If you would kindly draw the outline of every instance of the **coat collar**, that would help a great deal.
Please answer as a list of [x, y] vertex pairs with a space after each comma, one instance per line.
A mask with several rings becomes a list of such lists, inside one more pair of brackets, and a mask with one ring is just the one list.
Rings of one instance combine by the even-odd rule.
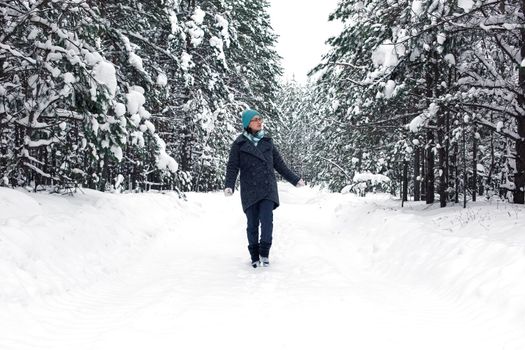
[[240, 150], [251, 154], [265, 161], [266, 161], [263, 155], [265, 151], [271, 148], [271, 138], [266, 136], [262, 138], [259, 142], [257, 147], [244, 136], [240, 135], [235, 142], [240, 146]]

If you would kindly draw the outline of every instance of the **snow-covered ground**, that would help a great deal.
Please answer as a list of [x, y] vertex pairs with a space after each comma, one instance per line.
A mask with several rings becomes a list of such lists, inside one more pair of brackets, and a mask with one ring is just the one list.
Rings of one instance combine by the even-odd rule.
[[323, 349], [438, 350], [525, 349], [525, 207], [498, 202], [470, 203], [466, 210], [458, 206], [441, 209], [421, 203], [409, 203], [400, 209], [400, 202], [385, 195], [375, 195], [363, 198], [280, 184], [282, 206], [274, 212], [274, 246], [271, 253], [271, 267], [253, 270], [249, 265], [244, 218], [237, 193], [230, 199], [219, 193], [189, 194], [186, 202], [174, 194], [107, 194], [87, 190], [74, 196], [39, 194], [0, 188], [0, 349]]

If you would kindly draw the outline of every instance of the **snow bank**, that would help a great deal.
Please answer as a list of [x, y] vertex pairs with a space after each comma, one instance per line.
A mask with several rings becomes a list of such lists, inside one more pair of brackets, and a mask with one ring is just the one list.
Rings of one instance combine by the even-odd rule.
[[84, 194], [78, 192], [74, 197], [68, 196], [28, 193], [22, 190], [0, 188], [0, 282], [0, 304], [13, 302], [25, 304], [32, 300], [48, 295], [60, 294], [68, 291], [81, 289], [115, 274], [127, 265], [132, 257], [137, 256], [162, 227], [178, 221], [177, 209], [181, 203], [175, 194], [134, 194], [118, 195], [83, 189]]
[[[363, 198], [279, 184], [281, 207], [275, 211], [275, 238], [271, 253], [272, 268], [254, 271], [248, 264], [243, 216], [238, 192], [228, 199], [221, 193], [189, 193], [187, 203], [173, 194], [110, 194], [86, 190], [74, 196], [50, 195], [0, 188], [0, 323], [5, 334], [0, 340], [0, 349], [165, 349], [206, 348], [223, 344], [232, 349], [243, 349], [250, 340], [252, 324], [245, 321], [258, 309], [267, 320], [272, 342], [259, 348], [327, 348], [429, 350], [499, 349], [522, 350], [525, 343], [525, 262], [525, 207], [501, 202], [470, 203], [467, 209], [409, 202], [401, 209], [400, 201], [385, 195], [369, 195]], [[200, 337], [204, 328], [214, 331], [211, 337]]]
[[352, 237], [348, 245], [351, 263], [361, 264], [374, 271], [378, 271], [384, 275], [410, 284], [424, 286], [460, 301], [463, 305], [475, 302], [479, 306], [490, 308], [497, 314], [504, 315], [513, 321], [525, 324], [525, 282], [520, 276], [525, 276], [525, 237], [522, 229], [525, 224], [525, 210], [522, 206], [505, 203], [470, 203], [468, 209], [452, 205], [442, 209], [437, 205], [429, 206], [423, 203], [405, 202], [405, 208], [400, 208], [399, 201], [391, 199], [386, 195], [370, 195], [363, 199], [348, 196], [347, 202], [338, 206], [334, 215], [342, 219], [335, 228], [336, 232]]

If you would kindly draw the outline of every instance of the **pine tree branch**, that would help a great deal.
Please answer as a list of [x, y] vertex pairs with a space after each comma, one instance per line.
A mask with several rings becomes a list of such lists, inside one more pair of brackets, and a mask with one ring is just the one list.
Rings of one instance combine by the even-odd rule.
[[514, 89], [504, 80], [498, 81], [500, 82], [495, 82], [485, 83], [487, 80], [482, 79], [480, 76], [471, 72], [465, 72], [473, 81], [466, 80], [466, 78], [462, 78], [458, 81], [458, 85], [460, 86], [473, 87], [483, 89], [489, 89], [491, 90], [500, 89], [509, 91], [518, 95], [521, 93]]
[[368, 69], [368, 67], [362, 66], [357, 66], [351, 63], [347, 62], [328, 62], [327, 65], [335, 65], [348, 66], [357, 69]]
[[[55, 111], [56, 115], [62, 118], [66, 118], [70, 119], [79, 120], [79, 121], [84, 120], [84, 116], [78, 112], [60, 108], [56, 108]], [[45, 118], [51, 118], [55, 117], [55, 115], [47, 115], [42, 114], [41, 116]]]
[[4, 34], [0, 36], [0, 43], [1, 43], [5, 42], [7, 38], [9, 38], [16, 28], [23, 24], [28, 18], [35, 9], [47, 0], [42, 0], [38, 3], [34, 4], [33, 8], [27, 8], [27, 4], [24, 4], [20, 3], [20, 5], [25, 5], [27, 13], [25, 13], [21, 11], [17, 8], [13, 8], [13, 5], [8, 7], [20, 13], [19, 17], [23, 17], [13, 26], [8, 28], [10, 30], [8, 31], [6, 30], [7, 28], [1, 28], [4, 30]]
[[326, 161], [327, 161], [335, 166], [342, 171], [346, 178], [349, 179], [350, 179], [350, 177], [349, 175], [343, 168], [333, 161], [329, 159], [318, 155], [317, 157]]
[[101, 18], [90, 8], [85, 8], [97, 22], [105, 27], [109, 31], [115, 33], [119, 38], [123, 33], [129, 36], [139, 40], [163, 54], [180, 65], [179, 59], [166, 50], [151, 42], [151, 40], [142, 36], [142, 35], [126, 30], [119, 30], [112, 27]]
[[169, 58], [176, 62], [178, 64], [180, 64], [179, 59], [172, 54], [166, 50], [154, 44], [150, 41], [150, 39], [144, 37], [139, 34], [135, 33], [125, 30], [120, 30], [122, 31], [117, 31], [132, 37], [136, 39], [140, 40], [157, 51], [165, 55]]
[[[437, 23], [427, 27], [421, 30], [415, 35], [409, 36], [405, 39], [391, 44], [383, 44], [386, 45], [396, 45], [407, 42], [412, 39], [417, 38], [426, 33], [442, 26], [447, 23], [454, 25], [453, 20], [461, 19], [461, 18], [469, 16], [476, 12], [481, 12], [484, 8], [499, 4], [502, 2], [499, 0], [491, 2], [482, 5], [472, 10], [459, 15], [455, 15], [447, 17], [443, 20]], [[473, 27], [473, 29], [477, 29], [477, 27]]]
[[515, 118], [519, 118], [522, 117], [518, 114], [513, 113], [506, 109], [499, 108], [491, 105], [480, 104], [474, 103], [465, 103], [465, 102], [461, 104], [464, 106], [486, 109], [493, 111], [504, 114], [509, 115]]
[[32, 170], [37, 173], [44, 177], [59, 181], [59, 180], [57, 177], [53, 176], [52, 175], [45, 172], [39, 168], [30, 163], [26, 162], [23, 162], [23, 166], [24, 165]]
[[[350, 127], [358, 129], [361, 128], [368, 128], [387, 129], [397, 129], [401, 130], [402, 128], [404, 131], [404, 127], [403, 126], [395, 125], [396, 126], [390, 125], [380, 125], [364, 124], [361, 124], [357, 125], [353, 125]], [[427, 126], [421, 127], [423, 128], [429, 128], [431, 129], [436, 127]]]
[[519, 66], [521, 65], [521, 63], [517, 57], [511, 53], [507, 47], [501, 42], [500, 38], [498, 38], [497, 34], [493, 34], [495, 35], [493, 36], [496, 42], [496, 43], [500, 48], [513, 62]]
[[478, 58], [478, 59], [485, 67], [488, 72], [493, 76], [495, 80], [504, 81], [503, 77], [495, 71], [494, 67], [489, 64], [484, 57], [480, 56], [477, 52], [474, 52], [474, 56]]
[[12, 9], [14, 11], [19, 12], [22, 16], [23, 12], [20, 10], [21, 9], [14, 6], [9, 3], [3, 2], [5, 1], [0, 1], [0, 6]]
[[53, 104], [63, 98], [63, 96], [61, 95], [55, 95], [50, 98], [43, 104], [39, 104], [39, 106], [37, 110], [35, 111], [34, 116], [34, 120], [37, 121], [38, 119], [44, 111], [45, 111]]
[[31, 58], [28, 57], [23, 54], [12, 48], [8, 45], [2, 44], [0, 42], [0, 49], [2, 49], [9, 52], [14, 56], [22, 59], [25, 60], [31, 64], [34, 65], [36, 64], [36, 61]]
[[[370, 126], [377, 125], [393, 121], [397, 121], [397, 120], [409, 117], [414, 117], [422, 113], [420, 112], [412, 112], [414, 113], [410, 113], [401, 115], [397, 115], [391, 118], [377, 121], [370, 123], [366, 123], [366, 126]], [[400, 126], [396, 126], [394, 127], [398, 127]]]
[[520, 135], [505, 127], [499, 128], [493, 123], [489, 121], [482, 117], [478, 117], [475, 119], [475, 123], [485, 126], [499, 134], [513, 140], [514, 141], [525, 141], [525, 138], [521, 137], [520, 136]]

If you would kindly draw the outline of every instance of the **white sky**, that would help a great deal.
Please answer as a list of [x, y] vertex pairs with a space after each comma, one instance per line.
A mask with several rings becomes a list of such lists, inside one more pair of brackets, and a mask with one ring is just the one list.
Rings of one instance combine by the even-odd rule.
[[328, 22], [328, 15], [337, 8], [338, 0], [309, 1], [301, 0], [270, 0], [270, 9], [271, 22], [275, 33], [279, 35], [277, 51], [283, 57], [284, 79], [290, 79], [294, 76], [297, 81], [303, 82], [307, 79], [306, 74], [320, 62], [323, 54], [329, 49], [325, 42], [329, 37], [335, 35], [340, 30], [341, 24]]

